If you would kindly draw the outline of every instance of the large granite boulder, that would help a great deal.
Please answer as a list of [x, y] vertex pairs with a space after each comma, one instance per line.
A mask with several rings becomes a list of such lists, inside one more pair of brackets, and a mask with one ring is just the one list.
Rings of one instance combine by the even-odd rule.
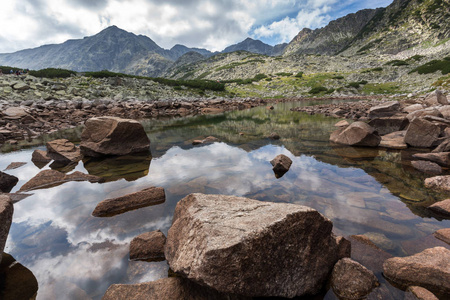
[[366, 123], [359, 121], [357, 121], [345, 128], [336, 130], [332, 133], [330, 137], [330, 141], [340, 144], [352, 146], [360, 146], [377, 147], [382, 139], [375, 130], [371, 126]]
[[99, 157], [105, 155], [124, 155], [138, 153], [149, 152], [150, 141], [143, 127], [138, 121], [113, 117], [100, 117], [87, 120], [82, 134], [80, 147], [83, 154], [87, 156]]
[[17, 183], [19, 179], [16, 177], [0, 171], [0, 192], [7, 193], [9, 193], [14, 187]]
[[111, 199], [107, 199], [100, 202], [93, 211], [92, 215], [96, 217], [109, 217], [117, 215], [126, 212], [149, 206], [160, 204], [165, 202], [165, 192], [163, 188], [159, 187], [151, 187], [134, 193]]
[[38, 290], [38, 281], [32, 272], [16, 260], [10, 255], [6, 253], [0, 254], [0, 299], [5, 300], [34, 299], [36, 299], [36, 294]]
[[387, 278], [404, 288], [417, 285], [425, 288], [437, 295], [450, 295], [450, 250], [443, 247], [437, 247], [433, 248], [424, 250], [424, 251], [409, 257], [397, 257], [386, 260], [383, 265], [384, 275]]
[[450, 175], [447, 175], [443, 176], [436, 176], [428, 178], [425, 179], [425, 187], [428, 188], [437, 190], [442, 191], [450, 191]]
[[68, 140], [66, 139], [57, 139], [59, 140], [54, 140], [47, 143], [46, 146], [48, 151], [47, 154], [50, 158], [57, 162], [61, 163], [66, 164], [73, 162], [78, 162], [82, 158], [81, 154], [80, 149]]
[[142, 283], [130, 285], [122, 284], [114, 284], [109, 287], [102, 299], [103, 300], [115, 300], [119, 299], [136, 300], [141, 300], [145, 299], [154, 300], [174, 300], [178, 299], [189, 300], [208, 300], [212, 299], [217, 300], [241, 300], [248, 299], [244, 297], [222, 294], [210, 288], [204, 287], [194, 283], [186, 279], [178, 277], [173, 277], [171, 278], [165, 278], [152, 282]]
[[400, 108], [400, 103], [397, 101], [390, 101], [370, 108], [368, 112], [368, 116], [370, 120], [371, 119], [382, 117], [387, 117], [395, 115], [399, 110]]
[[323, 287], [335, 263], [341, 258], [338, 254], [341, 250], [336, 238], [332, 233], [332, 222], [313, 209], [299, 205], [262, 202], [240, 197], [217, 195], [191, 194], [180, 201], [176, 207], [172, 227], [169, 229], [165, 251], [166, 258], [173, 271], [200, 284], [208, 286], [222, 292], [253, 297], [260, 296], [264, 297], [271, 296], [291, 297], [318, 293]]
[[425, 120], [421, 118], [414, 118], [411, 122], [406, 132], [405, 139], [405, 143], [413, 147], [429, 148], [436, 142], [441, 132], [440, 127], [436, 125], [429, 121]]
[[408, 114], [406, 117], [409, 121], [411, 121], [415, 118], [422, 118], [426, 116], [444, 117], [443, 116], [443, 115], [438, 109], [434, 107], [430, 107], [430, 108], [423, 109], [414, 111]]
[[130, 260], [142, 260], [155, 261], [164, 260], [164, 247], [166, 242], [166, 238], [164, 234], [159, 230], [155, 231], [147, 232], [140, 235], [134, 238], [130, 243]]
[[3, 252], [6, 242], [11, 224], [12, 223], [13, 211], [14, 211], [13, 204], [9, 196], [5, 195], [0, 195], [0, 263], [1, 261], [1, 255]]
[[380, 286], [375, 274], [357, 262], [349, 258], [343, 258], [334, 266], [331, 278], [331, 285], [333, 290], [338, 297], [342, 299], [361, 299], [368, 295], [374, 287]]

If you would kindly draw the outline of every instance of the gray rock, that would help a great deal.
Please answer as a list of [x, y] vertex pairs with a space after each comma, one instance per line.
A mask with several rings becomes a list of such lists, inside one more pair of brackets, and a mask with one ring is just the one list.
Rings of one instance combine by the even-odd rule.
[[30, 89], [30, 86], [27, 84], [23, 82], [19, 82], [15, 84], [11, 87], [15, 90], [20, 91], [25, 91]]
[[212, 299], [217, 300], [241, 300], [248, 299], [245, 297], [221, 294], [213, 289], [198, 285], [186, 279], [178, 277], [173, 277], [169, 278], [165, 278], [152, 282], [142, 283], [130, 285], [120, 284], [114, 284], [109, 287], [102, 299], [103, 300], [115, 300], [119, 299], [136, 300], [141, 300], [145, 299], [154, 300], [173, 300], [177, 299], [188, 300], [208, 300]]
[[130, 260], [142, 260], [153, 261], [164, 260], [164, 247], [166, 242], [166, 238], [164, 234], [160, 230], [144, 233], [134, 238], [130, 243]]
[[347, 127], [343, 129], [339, 129], [333, 132], [330, 137], [330, 141], [340, 144], [352, 146], [360, 146], [377, 147], [382, 139], [375, 130], [369, 125], [363, 122], [358, 121], [353, 123]]
[[357, 262], [349, 258], [343, 258], [337, 262], [333, 269], [331, 277], [331, 285], [334, 292], [339, 298], [348, 299], [361, 299], [368, 295], [375, 287], [379, 286], [379, 283], [373, 272], [372, 272]]
[[100, 202], [93, 211], [92, 215], [96, 217], [109, 217], [129, 211], [149, 206], [154, 205], [160, 204], [165, 202], [165, 193], [163, 188], [157, 187], [151, 187], [141, 191], [130, 194], [116, 198], [110, 199], [105, 200]]
[[[3, 253], [3, 252], [6, 242], [11, 224], [12, 223], [13, 211], [14, 211], [13, 204], [9, 196], [5, 195], [0, 195], [0, 254]], [[0, 263], [2, 259], [0, 255]]]
[[404, 257], [397, 257], [386, 260], [383, 266], [383, 273], [385, 277], [399, 285], [400, 287], [405, 288], [417, 285], [425, 288], [437, 295], [450, 295], [450, 250], [442, 247], [436, 247], [434, 248], [430, 248], [412, 256]]
[[0, 171], [0, 192], [7, 193], [9, 193], [14, 187], [17, 183], [18, 182], [18, 178], [14, 176]]
[[373, 107], [369, 109], [368, 114], [369, 119], [373, 119], [375, 118], [392, 116], [398, 112], [400, 108], [400, 103], [397, 101], [392, 101], [390, 102], [384, 103], [380, 105], [376, 106]]
[[406, 132], [405, 139], [405, 143], [413, 147], [428, 148], [432, 146], [437, 140], [439, 136], [441, 131], [440, 127], [426, 120], [419, 118], [414, 118], [411, 122]]
[[150, 141], [143, 127], [138, 121], [118, 118], [114, 117], [100, 117], [98, 118], [92, 118], [86, 121], [84, 130], [82, 134], [80, 147], [83, 154], [87, 156], [120, 155], [124, 155], [145, 152], [149, 153]]
[[81, 153], [79, 148], [72, 143], [66, 139], [57, 139], [59, 140], [54, 140], [47, 143], [46, 146], [48, 151], [47, 153], [49, 157], [57, 162], [61, 163], [66, 164], [74, 162], [78, 162], [82, 157]]
[[432, 108], [421, 109], [423, 110], [418, 110], [408, 114], [406, 117], [410, 122], [415, 118], [418, 118], [426, 116], [433, 116], [440, 117], [442, 118], [443, 116], [439, 110], [437, 108], [431, 107]]
[[238, 197], [218, 195], [191, 194], [180, 201], [176, 207], [172, 226], [169, 230], [165, 251], [166, 258], [172, 270], [194, 281], [213, 288], [221, 292], [250, 296], [272, 296], [291, 297], [317, 293], [323, 287], [332, 268], [339, 258], [337, 241], [331, 231], [333, 223], [315, 210], [307, 207], [296, 205], [264, 202]]
[[423, 105], [421, 104], [415, 104], [408, 106], [403, 109], [403, 111], [407, 113], [411, 113], [416, 111], [424, 109]]

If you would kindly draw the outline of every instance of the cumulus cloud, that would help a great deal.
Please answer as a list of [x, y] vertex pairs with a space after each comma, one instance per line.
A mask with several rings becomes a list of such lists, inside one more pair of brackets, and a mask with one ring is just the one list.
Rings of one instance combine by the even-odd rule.
[[149, 0], [100, 0], [96, 1], [80, 0], [9, 0], [2, 4], [3, 23], [8, 25], [0, 28], [0, 54], [50, 43], [60, 43], [66, 40], [92, 35], [111, 25], [115, 25], [133, 33], [146, 35], [165, 48], [170, 48], [178, 43], [191, 47], [201, 47], [213, 50], [221, 50], [233, 43], [239, 42], [249, 36], [255, 38], [265, 38], [265, 41], [273, 44], [290, 40], [304, 27], [316, 28], [324, 26], [332, 19], [363, 8], [389, 5], [389, 0], [380, 1], [368, 0], [363, 1], [349, 0], [344, 1], [330, 0], [261, 0], [254, 1], [242, 0], [169, 0], [165, 1]]

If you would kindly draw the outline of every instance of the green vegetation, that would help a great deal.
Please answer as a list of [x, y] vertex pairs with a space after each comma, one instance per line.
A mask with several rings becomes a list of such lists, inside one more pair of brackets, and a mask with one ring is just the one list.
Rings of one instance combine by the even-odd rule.
[[351, 82], [345, 87], [350, 88], [354, 88], [358, 89], [360, 87], [360, 83], [358, 82]]
[[410, 73], [417, 72], [419, 73], [417, 74], [428, 74], [433, 73], [439, 71], [441, 71], [443, 75], [450, 73], [450, 56], [440, 60], [433, 60], [427, 63], [412, 70]]
[[302, 72], [298, 72], [295, 76], [295, 77], [300, 78], [302, 78], [304, 73]]
[[378, 39], [376, 40], [375, 40], [371, 42], [370, 42], [358, 50], [357, 53], [361, 54], [367, 50], [368, 50], [374, 47], [374, 46], [382, 41], [382, 39]]
[[384, 64], [387, 65], [396, 66], [400, 66], [409, 65], [407, 61], [401, 60], [391, 60]]
[[30, 71], [29, 74], [33, 76], [43, 78], [43, 77], [48, 78], [65, 78], [78, 74], [74, 71], [64, 69], [54, 68], [47, 68], [42, 70], [34, 71]]
[[422, 58], [426, 57], [422, 55], [415, 55], [411, 57], [406, 60], [406, 61], [410, 61], [415, 60], [413, 61], [418, 61], [422, 60]]
[[321, 86], [318, 86], [311, 88], [312, 89], [308, 92], [311, 94], [318, 94], [324, 92], [328, 92], [328, 89], [325, 87]]
[[363, 86], [361, 90], [362, 93], [367, 94], [393, 94], [400, 93], [401, 91], [399, 85], [396, 83], [390, 82], [388, 83], [369, 83]]
[[258, 82], [264, 79], [268, 78], [268, 76], [264, 74], [257, 74], [255, 77], [246, 79], [237, 79], [225, 80], [221, 82], [224, 83], [236, 83], [241, 85], [242, 84], [250, 84], [254, 82]]
[[366, 73], [375, 72], [379, 72], [383, 71], [383, 68], [381, 67], [378, 67], [374, 68], [362, 71], [361, 73]]
[[14, 67], [6, 66], [0, 66], [1, 71], [2, 69], [3, 74], [9, 74], [10, 70], [13, 70], [14, 73], [19, 70], [19, 71], [22, 70], [22, 69]]
[[214, 70], [217, 71], [231, 69], [236, 67], [239, 66], [251, 63], [265, 63], [265, 60], [261, 59], [253, 59], [255, 60], [250, 60], [242, 62], [234, 62], [230, 64], [217, 68]]
[[211, 71], [208, 71], [201, 74], [201, 75], [197, 77], [197, 80], [199, 80], [203, 79], [212, 73]]
[[344, 76], [340, 75], [338, 75], [331, 78], [334, 79], [339, 80], [344, 79]]
[[293, 75], [293, 73], [285, 72], [282, 72], [274, 74], [278, 76], [283, 76], [288, 77]]
[[120, 73], [116, 73], [104, 70], [105, 71], [91, 72], [86, 72], [85, 76], [96, 78], [121, 77], [133, 78], [150, 80], [169, 86], [178, 87], [184, 86], [189, 88], [193, 88], [203, 90], [221, 91], [225, 91], [225, 84], [213, 81], [207, 80], [177, 80], [162, 78], [156, 78], [140, 76], [129, 75]]

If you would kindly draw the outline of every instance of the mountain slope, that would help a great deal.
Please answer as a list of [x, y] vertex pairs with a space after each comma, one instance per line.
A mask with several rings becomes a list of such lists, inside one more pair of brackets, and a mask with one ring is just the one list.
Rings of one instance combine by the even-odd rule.
[[450, 15], [450, 0], [396, 0], [386, 8], [378, 11], [377, 13], [367, 24], [347, 47], [343, 50], [343, 54], [349, 55], [369, 53], [380, 54], [396, 54], [407, 49], [417, 46], [432, 46], [440, 43], [450, 38], [450, 22], [448, 22]]
[[250, 38], [248, 38], [243, 41], [239, 43], [229, 46], [222, 51], [222, 53], [229, 53], [237, 51], [245, 51], [254, 53], [259, 54], [271, 56], [281, 55], [281, 54], [286, 46], [286, 44], [281, 44], [273, 46], [266, 44], [259, 40], [255, 40]]
[[284, 51], [284, 55], [297, 54], [317, 54], [334, 55], [349, 44], [357, 35], [366, 24], [370, 20], [374, 17], [378, 10], [370, 9], [365, 9], [330, 22], [327, 26], [319, 29], [313, 30], [306, 28], [299, 32], [299, 33], [289, 44]]

